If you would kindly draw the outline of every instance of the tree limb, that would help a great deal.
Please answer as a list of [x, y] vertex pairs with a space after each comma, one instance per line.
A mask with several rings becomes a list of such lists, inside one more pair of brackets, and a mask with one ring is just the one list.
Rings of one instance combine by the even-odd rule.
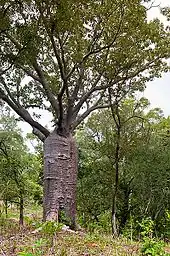
[[[80, 109], [84, 103], [89, 97], [92, 93], [98, 90], [98, 88], [96, 86], [99, 82], [102, 76], [102, 74], [99, 74], [98, 76], [92, 85], [90, 90], [82, 96], [80, 100], [75, 107], [73, 111], [75, 112], [73, 113], [78, 113]], [[100, 86], [99, 89], [100, 91]]]
[[[52, 106], [55, 112], [56, 116], [58, 115], [58, 107], [57, 102], [48, 85], [45, 78], [43, 73], [40, 67], [34, 59], [32, 64], [34, 68], [38, 75], [38, 77], [37, 77], [30, 71], [23, 67], [19, 64], [17, 62], [17, 64], [24, 72], [30, 76], [35, 80], [41, 83]], [[8, 34], [6, 34], [8, 38], [9, 39], [10, 39], [13, 44], [18, 48], [16, 49], [22, 50], [23, 46], [14, 38]]]
[[76, 121], [74, 122], [72, 126], [72, 130], [74, 130], [87, 116], [93, 111], [98, 109], [109, 108], [110, 106], [110, 104], [105, 104], [107, 105], [95, 105], [86, 110], [82, 115], [78, 117]]
[[56, 100], [53, 94], [50, 89], [48, 84], [47, 83], [43, 73], [40, 67], [37, 63], [36, 60], [33, 65], [34, 68], [38, 75], [42, 85], [46, 93], [47, 97], [49, 100], [55, 112], [56, 116], [58, 116], [58, 114], [59, 108]]
[[19, 107], [19, 103], [13, 96], [10, 91], [10, 90], [6, 84], [3, 77], [1, 75], [0, 78], [0, 83], [2, 83], [7, 93], [11, 99], [15, 104], [15, 105]]
[[35, 135], [43, 142], [45, 141], [46, 137], [41, 131], [34, 127], [33, 128], [32, 133]]
[[21, 106], [17, 105], [6, 95], [4, 91], [0, 88], [0, 98], [6, 102], [20, 117], [28, 123], [34, 128], [38, 129], [45, 137], [48, 137], [50, 133], [47, 129], [40, 124], [32, 118], [28, 111], [26, 110]]
[[[124, 82], [131, 79], [135, 77], [140, 73], [144, 71], [152, 65], [155, 61], [156, 60], [152, 60], [152, 61], [148, 63], [142, 68], [137, 70], [131, 74], [126, 74], [126, 76], [118, 76], [113, 80], [114, 79], [110, 79], [110, 82], [105, 85], [95, 86], [96, 81], [97, 83], [101, 80], [99, 78], [99, 81], [96, 80], [90, 90], [85, 94], [83, 96], [75, 107], [74, 111], [76, 112], [76, 111], [80, 110], [80, 109], [83, 104], [89, 97], [93, 92], [97, 91], [104, 90], [120, 82]], [[135, 64], [133, 61], [132, 65]], [[100, 75], [98, 76], [100, 77]], [[120, 73], [120, 70], [119, 71]]]
[[41, 81], [39, 77], [35, 75], [34, 75], [32, 71], [28, 70], [24, 67], [21, 65], [17, 63], [16, 66], [17, 66], [25, 72], [25, 73], [36, 81], [39, 81], [37, 82], [41, 83]]

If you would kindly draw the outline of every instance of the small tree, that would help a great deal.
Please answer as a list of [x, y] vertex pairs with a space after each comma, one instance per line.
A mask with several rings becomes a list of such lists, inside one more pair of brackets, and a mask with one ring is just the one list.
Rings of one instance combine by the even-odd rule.
[[33, 191], [35, 188], [41, 190], [39, 185], [35, 183], [39, 173], [38, 166], [38, 162], [35, 156], [28, 152], [23, 140], [21, 133], [16, 124], [15, 117], [10, 115], [10, 111], [8, 110], [6, 115], [6, 113], [1, 116], [0, 125], [0, 154], [1, 158], [0, 163], [0, 181], [1, 187], [0, 189], [1, 199], [3, 199], [5, 203], [5, 210], [7, 215], [8, 202], [15, 203], [19, 204], [19, 209], [20, 213], [19, 222], [22, 226], [23, 222], [24, 200], [28, 197], [34, 196]]

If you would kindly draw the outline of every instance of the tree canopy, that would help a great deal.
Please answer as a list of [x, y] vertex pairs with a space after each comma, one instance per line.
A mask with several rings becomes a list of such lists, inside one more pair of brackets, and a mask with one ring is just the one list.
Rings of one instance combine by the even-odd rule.
[[144, 89], [146, 81], [152, 80], [156, 76], [160, 76], [162, 71], [167, 71], [166, 59], [169, 58], [169, 31], [157, 20], [147, 22], [147, 8], [141, 0], [89, 1], [78, 1], [68, 0], [52, 1], [26, 0], [22, 1], [2, 0], [0, 6], [0, 98], [6, 102], [18, 115], [32, 126], [35, 134], [42, 140], [49, 135], [49, 131], [37, 121], [32, 114], [32, 109], [41, 108], [51, 111], [59, 133], [67, 133], [73, 131], [75, 127], [95, 109], [107, 107], [110, 105], [108, 99], [108, 88], [112, 88], [113, 101], [116, 94], [120, 98], [130, 91]]
[[[149, 104], [147, 100], [142, 98], [139, 102], [131, 98], [125, 100], [120, 104], [119, 109], [120, 119], [122, 124], [120, 134], [118, 162], [119, 163], [116, 205], [116, 224], [118, 233], [128, 232], [132, 224], [132, 232], [135, 237], [140, 230], [139, 224], [143, 219], [150, 218], [154, 221], [155, 234], [164, 237], [169, 237], [169, 222], [168, 213], [170, 209], [169, 198], [170, 200], [170, 174], [169, 170], [170, 166], [170, 139], [169, 135], [170, 119], [165, 117], [159, 108], [147, 110]], [[101, 110], [92, 115], [84, 125], [84, 129], [78, 130], [77, 135], [80, 151], [80, 156], [78, 182], [78, 208], [82, 223], [88, 227], [101, 228], [107, 231], [111, 228], [110, 221], [112, 213], [113, 199], [115, 194], [116, 174], [117, 127], [110, 111]]]

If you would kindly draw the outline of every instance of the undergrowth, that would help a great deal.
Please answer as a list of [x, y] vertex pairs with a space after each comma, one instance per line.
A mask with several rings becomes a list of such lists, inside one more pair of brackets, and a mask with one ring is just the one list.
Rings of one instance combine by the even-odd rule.
[[[126, 238], [122, 237], [119, 239], [114, 240], [111, 235], [101, 232], [87, 232], [87, 230], [83, 230], [75, 232], [73, 231], [62, 231], [63, 224], [58, 224], [55, 222], [50, 222], [42, 223], [40, 213], [35, 213], [38, 215], [28, 213], [25, 218], [23, 227], [19, 227], [17, 218], [13, 215], [9, 215], [8, 218], [1, 216], [0, 221], [0, 255], [21, 256], [48, 256], [52, 255], [65, 256], [88, 256], [92, 255], [103, 256], [114, 256], [142, 255], [161, 256], [170, 255], [165, 250], [165, 244], [152, 238], [152, 232], [153, 228], [150, 220], [146, 220], [141, 223], [141, 242], [135, 242]], [[166, 249], [169, 250], [168, 246]]]

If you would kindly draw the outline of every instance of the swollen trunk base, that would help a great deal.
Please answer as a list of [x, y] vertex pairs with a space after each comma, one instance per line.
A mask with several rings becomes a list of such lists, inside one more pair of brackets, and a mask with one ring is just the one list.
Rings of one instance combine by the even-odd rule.
[[58, 135], [54, 130], [50, 135], [44, 142], [44, 220], [51, 220], [58, 221], [59, 211], [64, 210], [67, 218], [71, 227], [75, 229], [76, 205], [76, 193], [77, 171], [77, 151], [75, 141], [70, 133], [69, 136], [65, 137]]

